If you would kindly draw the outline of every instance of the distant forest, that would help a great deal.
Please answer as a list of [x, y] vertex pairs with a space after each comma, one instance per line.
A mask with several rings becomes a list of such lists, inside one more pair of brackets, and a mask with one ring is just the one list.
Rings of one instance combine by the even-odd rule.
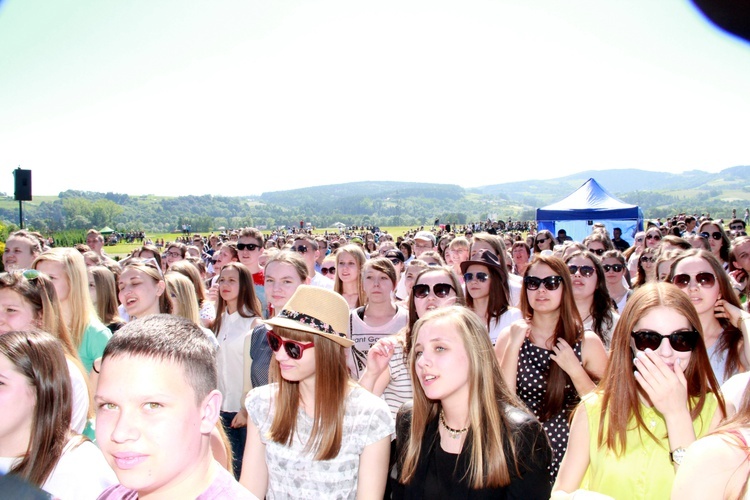
[[[162, 197], [154, 195], [137, 196], [115, 193], [100, 193], [69, 190], [45, 201], [24, 202], [25, 227], [45, 233], [107, 226], [119, 231], [171, 232], [189, 223], [196, 232], [210, 232], [218, 229], [251, 226], [268, 229], [284, 226], [298, 226], [300, 220], [318, 227], [330, 227], [339, 222], [347, 225], [410, 226], [431, 225], [436, 218], [445, 223], [459, 224], [490, 219], [535, 220], [535, 209], [564, 198], [591, 177], [623, 201], [639, 205], [647, 218], [665, 217], [679, 212], [710, 213], [716, 217], [728, 218], [734, 208], [741, 214], [750, 203], [750, 166], [728, 168], [717, 174], [695, 171], [677, 175], [636, 170], [590, 171], [554, 180], [534, 180], [471, 188], [442, 184], [387, 182], [360, 182], [267, 193], [253, 197], [196, 196]], [[0, 205], [0, 218], [5, 226], [11, 229], [18, 225], [18, 209], [10, 197]]]

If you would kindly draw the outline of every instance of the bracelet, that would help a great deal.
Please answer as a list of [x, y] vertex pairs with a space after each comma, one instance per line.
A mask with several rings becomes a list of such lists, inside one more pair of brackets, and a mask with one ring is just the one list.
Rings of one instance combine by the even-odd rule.
[[750, 314], [743, 312], [740, 316], [737, 323], [736, 328], [741, 330], [741, 326], [743, 322], [749, 320], [750, 318]]

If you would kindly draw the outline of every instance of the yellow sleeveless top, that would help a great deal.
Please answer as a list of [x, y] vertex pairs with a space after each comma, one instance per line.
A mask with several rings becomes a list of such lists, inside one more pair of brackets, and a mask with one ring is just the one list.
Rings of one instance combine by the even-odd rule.
[[[588, 416], [590, 444], [590, 464], [582, 488], [608, 495], [616, 499], [669, 499], [675, 474], [674, 467], [670, 459], [670, 452], [666, 424], [662, 415], [656, 409], [640, 405], [641, 414], [646, 425], [658, 440], [657, 442], [645, 432], [637, 428], [635, 417], [631, 417], [626, 435], [626, 451], [619, 457], [604, 444], [599, 448], [598, 441], [601, 406], [601, 395], [596, 393], [591, 393], [582, 399]], [[706, 397], [701, 413], [693, 422], [696, 438], [700, 438], [707, 433], [718, 404], [716, 396], [710, 392]], [[604, 435], [606, 436], [608, 419], [604, 420]]]

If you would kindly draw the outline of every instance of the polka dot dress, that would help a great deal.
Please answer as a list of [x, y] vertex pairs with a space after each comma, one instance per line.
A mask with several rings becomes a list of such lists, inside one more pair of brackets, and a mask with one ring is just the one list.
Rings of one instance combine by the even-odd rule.
[[[551, 351], [534, 345], [527, 337], [520, 350], [517, 374], [517, 395], [539, 419], [541, 408], [547, 388], [547, 379], [552, 361], [550, 357]], [[551, 482], [555, 479], [562, 459], [567, 447], [569, 432], [569, 418], [570, 414], [580, 400], [573, 384], [569, 382], [565, 387], [565, 397], [562, 411], [555, 415], [550, 419], [542, 423], [552, 446], [553, 456], [550, 470]], [[580, 361], [582, 358], [580, 341], [573, 346], [573, 350]]]

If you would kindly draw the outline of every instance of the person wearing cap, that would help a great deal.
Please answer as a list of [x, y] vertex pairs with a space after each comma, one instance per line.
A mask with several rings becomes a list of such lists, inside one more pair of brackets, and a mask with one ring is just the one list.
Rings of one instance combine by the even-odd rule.
[[503, 329], [510, 326], [513, 322], [522, 318], [521, 311], [511, 305], [509, 288], [502, 285], [507, 281], [507, 268], [503, 267], [497, 257], [489, 251], [480, 253], [475, 259], [463, 261], [460, 266], [465, 282], [467, 307], [473, 310], [483, 321], [488, 331], [493, 347], [498, 336]]
[[405, 299], [408, 295], [408, 291], [406, 290], [404, 282], [405, 258], [404, 254], [400, 250], [392, 249], [386, 252], [384, 256], [392, 262], [396, 270], [397, 278], [397, 286], [395, 292], [395, 296], [398, 301]]
[[338, 498], [383, 499], [388, 468], [391, 435], [394, 431], [394, 424], [386, 403], [351, 380], [346, 365], [347, 350], [354, 343], [348, 338], [349, 308], [345, 299], [335, 292], [308, 285], [300, 285], [278, 315], [264, 322], [270, 327], [266, 337], [274, 354], [270, 369], [272, 384], [253, 389], [248, 395], [245, 404], [249, 415], [247, 439], [240, 482], [259, 498]]
[[418, 231], [414, 237], [415, 244], [414, 245], [414, 254], [415, 258], [419, 258], [422, 253], [426, 251], [435, 250], [436, 240], [434, 234], [428, 231]]

